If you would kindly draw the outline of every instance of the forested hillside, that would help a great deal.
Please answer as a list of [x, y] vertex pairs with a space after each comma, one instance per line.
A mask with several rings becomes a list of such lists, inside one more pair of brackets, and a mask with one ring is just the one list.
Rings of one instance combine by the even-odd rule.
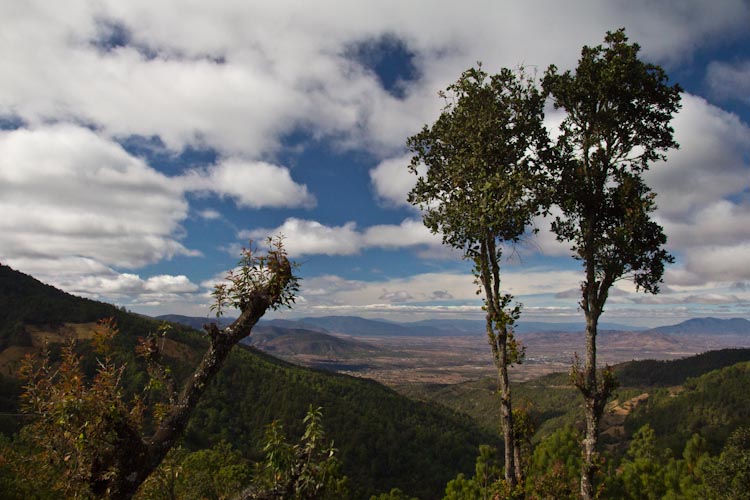
[[[240, 484], [249, 477], [252, 463], [263, 461], [267, 425], [276, 419], [292, 439], [306, 432], [303, 418], [310, 407], [320, 407], [327, 437], [333, 440], [342, 473], [347, 476], [351, 498], [363, 498], [394, 489], [391, 498], [401, 498], [399, 491], [418, 498], [475, 498], [490, 491], [470, 472], [484, 470], [494, 482], [502, 462], [497, 456], [499, 425], [496, 385], [492, 379], [453, 385], [400, 386], [398, 390], [413, 400], [375, 382], [296, 366], [244, 345], [236, 349], [204, 395], [192, 417], [183, 442], [160, 474], [178, 465], [195, 476], [181, 480], [195, 486], [202, 475], [234, 473], [221, 484]], [[722, 485], [727, 473], [743, 479], [744, 469], [735, 468], [746, 452], [742, 428], [750, 418], [750, 349], [728, 349], [670, 361], [634, 361], [614, 367], [620, 385], [603, 421], [602, 438], [606, 468], [600, 480], [604, 498], [698, 498]], [[148, 381], [142, 361], [134, 355], [137, 337], [160, 327], [160, 323], [105, 304], [71, 296], [3, 266], [0, 281], [2, 315], [16, 326], [5, 338], [4, 354], [21, 347], [27, 352], [37, 351], [40, 332], [74, 332], [67, 315], [84, 324], [105, 315], [116, 317], [121, 333], [113, 339], [117, 363], [126, 366], [121, 384], [128, 395], [138, 394]], [[566, 373], [556, 373], [515, 385], [517, 406], [527, 415], [529, 465], [526, 498], [574, 498], [580, 463], [581, 402]], [[169, 364], [177, 379], [186, 377], [207, 343], [200, 332], [173, 323], [167, 333]], [[0, 423], [6, 436], [1, 443], [10, 457], [19, 452], [10, 435], [30, 420], [17, 414], [21, 384], [12, 376], [0, 375]], [[85, 373], [94, 374], [98, 365], [88, 339], [77, 342]], [[0, 463], [0, 484], [17, 487], [7, 460]], [[53, 493], [46, 494], [44, 474], [38, 475], [36, 489], [39, 498], [55, 498]], [[145, 498], [161, 498], [151, 482]], [[52, 359], [60, 359], [60, 345], [50, 345]], [[542, 497], [544, 490], [560, 496]], [[14, 498], [24, 498], [25, 493], [16, 492]]]
[[[344, 472], [350, 479], [352, 489], [361, 497], [398, 487], [410, 494], [426, 498], [438, 497], [447, 481], [461, 471], [471, 471], [479, 443], [496, 442], [496, 437], [478, 428], [469, 418], [433, 404], [414, 402], [375, 382], [291, 365], [248, 347], [242, 347], [234, 352], [201, 401], [189, 425], [185, 443], [191, 450], [212, 446], [223, 440], [230, 443], [251, 461], [260, 458], [265, 426], [278, 419], [291, 435], [301, 435], [303, 417], [310, 404], [323, 407], [323, 422], [339, 453]], [[5, 320], [13, 323], [15, 330], [4, 337], [8, 345], [27, 342], [26, 325], [55, 325], [66, 323], [94, 321], [104, 316], [115, 316], [120, 328], [120, 335], [115, 339], [118, 361], [127, 365], [123, 384], [133, 394], [146, 382], [145, 370], [133, 353], [137, 338], [159, 327], [159, 322], [123, 311], [113, 306], [71, 296], [4, 266], [0, 270], [0, 310]], [[171, 365], [177, 376], [185, 376], [206, 344], [198, 333], [174, 324], [167, 337], [175, 341]], [[2, 413], [17, 413], [18, 382], [5, 377], [0, 381]], [[19, 421], [6, 416], [5, 430], [17, 429]], [[89, 372], [93, 373], [95, 362], [91, 356], [87, 363]], [[78, 349], [85, 354], [90, 352], [84, 340]]]

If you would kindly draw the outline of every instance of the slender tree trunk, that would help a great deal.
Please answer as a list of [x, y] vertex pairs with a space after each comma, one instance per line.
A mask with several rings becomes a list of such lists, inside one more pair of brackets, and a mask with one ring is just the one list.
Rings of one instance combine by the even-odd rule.
[[490, 234], [481, 245], [481, 256], [476, 264], [480, 272], [480, 279], [485, 292], [486, 324], [488, 338], [497, 370], [498, 389], [501, 399], [501, 420], [504, 442], [504, 478], [510, 488], [515, 488], [518, 478], [518, 473], [516, 469], [516, 447], [513, 423], [511, 392], [508, 374], [508, 331], [505, 319], [500, 291], [499, 267], [494, 238]]
[[[520, 439], [516, 439], [514, 443], [514, 465], [516, 477], [517, 484], [523, 485], [525, 481], [523, 464], [522, 463], [522, 450], [521, 443]], [[515, 419], [513, 424], [516, 424]]]
[[594, 500], [594, 479], [597, 469], [597, 448], [599, 432], [599, 423], [601, 416], [601, 412], [597, 412], [597, 408], [602, 405], [598, 402], [599, 395], [597, 389], [596, 352], [596, 342], [598, 318], [589, 310], [586, 315], [586, 357], [583, 376], [583, 385], [581, 389], [584, 397], [585, 431], [583, 442], [583, 459], [581, 479], [581, 497], [585, 500]]
[[510, 487], [515, 488], [517, 479], [517, 471], [515, 465], [516, 448], [515, 437], [513, 429], [513, 416], [512, 409], [511, 390], [508, 375], [507, 336], [507, 331], [502, 331], [497, 333], [499, 358], [498, 367], [498, 376], [499, 390], [501, 397], [501, 414], [504, 440], [505, 444], [504, 456], [505, 464], [505, 479]]

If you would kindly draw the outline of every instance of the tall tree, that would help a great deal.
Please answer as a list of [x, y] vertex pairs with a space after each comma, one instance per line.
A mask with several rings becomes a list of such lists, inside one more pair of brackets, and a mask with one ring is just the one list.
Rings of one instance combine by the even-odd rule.
[[513, 327], [520, 313], [520, 305], [512, 305], [512, 295], [501, 292], [500, 268], [504, 245], [519, 242], [540, 206], [535, 196], [536, 170], [533, 153], [548, 140], [542, 123], [544, 99], [531, 78], [507, 68], [490, 77], [480, 67], [468, 70], [440, 96], [447, 101], [442, 113], [435, 123], [408, 139], [407, 145], [414, 154], [409, 168], [417, 175], [424, 164], [427, 173], [419, 178], [408, 199], [423, 210], [424, 224], [434, 233], [442, 234], [443, 242], [463, 252], [464, 257], [472, 261], [477, 282], [484, 297], [487, 335], [497, 369], [505, 447], [505, 479], [511, 487], [522, 481], [522, 470], [516, 456], [510, 386], [508, 379], [508, 366], [521, 361], [523, 352], [513, 335]]
[[586, 425], [583, 447], [581, 494], [584, 499], [594, 498], [593, 478], [597, 468], [597, 446], [600, 417], [616, 381], [608, 369], [600, 378], [597, 374], [596, 353], [597, 326], [611, 288], [617, 280], [632, 278], [638, 290], [658, 294], [665, 264], [674, 260], [663, 248], [666, 238], [661, 227], [650, 218], [655, 208], [654, 194], [644, 182], [642, 175], [653, 163], [665, 159], [665, 151], [677, 147], [669, 121], [679, 108], [681, 88], [677, 85], [668, 86], [668, 77], [660, 66], [644, 63], [638, 58], [639, 46], [629, 42], [623, 29], [606, 34], [604, 46], [584, 47], [576, 71], [559, 73], [553, 65], [548, 70], [542, 85], [554, 100], [554, 106], [567, 112], [549, 166], [555, 201], [562, 213], [552, 224], [559, 241], [570, 242], [575, 257], [582, 262], [585, 274], [580, 305], [586, 318], [586, 354], [584, 366], [574, 365], [574, 381], [584, 396]]
[[[292, 305], [298, 282], [280, 239], [272, 241], [267, 254], [257, 254], [251, 249], [244, 249], [238, 270], [229, 272], [227, 284], [217, 285], [214, 295], [217, 314], [229, 306], [240, 311], [239, 318], [221, 330], [213, 323], [206, 326], [209, 342], [208, 348], [194, 372], [187, 377], [182, 389], [178, 392], [168, 368], [161, 363], [162, 353], [159, 335], [149, 335], [138, 348], [138, 352], [146, 361], [153, 383], [163, 387], [167, 395], [167, 401], [152, 408], [150, 413], [155, 425], [144, 425], [144, 403], [139, 399], [131, 403], [125, 400], [119, 381], [124, 367], [117, 367], [109, 357], [100, 362], [96, 378], [89, 384], [85, 383], [78, 358], [70, 347], [64, 351], [63, 361], [58, 369], [53, 369], [45, 358], [39, 366], [29, 363], [23, 368], [27, 384], [23, 397], [27, 409], [39, 417], [30, 429], [37, 435], [40, 447], [48, 452], [49, 462], [54, 462], [68, 472], [64, 476], [75, 482], [64, 487], [84, 487], [95, 497], [115, 500], [131, 498], [146, 479], [157, 467], [184, 432], [191, 414], [208, 386], [223, 365], [233, 347], [250, 334], [257, 321], [270, 309]], [[98, 351], [105, 353], [108, 339], [117, 331], [112, 321], [102, 323], [93, 343]]]

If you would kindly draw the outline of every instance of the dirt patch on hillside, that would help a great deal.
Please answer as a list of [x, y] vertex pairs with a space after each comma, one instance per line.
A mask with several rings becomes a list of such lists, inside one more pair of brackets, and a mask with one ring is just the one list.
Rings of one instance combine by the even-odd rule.
[[626, 417], [640, 405], [646, 403], [649, 398], [649, 393], [644, 393], [622, 402], [615, 400], [609, 403], [601, 420], [601, 435], [610, 437], [619, 441], [623, 438], [625, 433], [624, 424]]
[[25, 327], [32, 340], [32, 345], [36, 348], [41, 348], [46, 343], [65, 343], [72, 339], [79, 340], [86, 340], [92, 338], [97, 325], [96, 321], [88, 323], [66, 323], [58, 327], [51, 327], [32, 325], [28, 325]]
[[175, 359], [184, 360], [190, 362], [194, 362], [198, 360], [202, 353], [198, 350], [178, 341], [170, 339], [163, 339], [162, 351], [165, 356]]
[[11, 346], [0, 352], [0, 372], [4, 375], [13, 377], [17, 372], [21, 362], [26, 355], [36, 352], [38, 348], [27, 346]]
[[32, 354], [39, 351], [46, 344], [59, 344], [67, 342], [71, 339], [80, 340], [92, 338], [94, 330], [97, 324], [95, 322], [78, 324], [72, 323], [66, 323], [58, 327], [54, 327], [34, 325], [26, 325], [25, 328], [31, 339], [32, 346], [23, 346], [13, 345], [0, 352], [0, 374], [11, 376], [15, 376], [24, 357], [28, 354]]

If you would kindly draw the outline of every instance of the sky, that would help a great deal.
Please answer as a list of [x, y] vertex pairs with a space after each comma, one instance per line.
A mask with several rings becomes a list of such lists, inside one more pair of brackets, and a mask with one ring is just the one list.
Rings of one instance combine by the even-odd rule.
[[[599, 45], [607, 31], [623, 27], [646, 61], [661, 65], [683, 89], [682, 108], [672, 121], [679, 147], [647, 173], [647, 183], [658, 193], [656, 219], [664, 227], [675, 262], [667, 268], [660, 295], [637, 294], [631, 283], [617, 282], [602, 320], [643, 326], [668, 324], [699, 316], [750, 318], [750, 4], [749, 0], [477, 1], [256, 1], [70, 0], [65, 2], [0, 0], [0, 262], [69, 292], [109, 302], [149, 315], [172, 313], [208, 316], [211, 287], [236, 263], [243, 245], [282, 233], [303, 285], [294, 308], [280, 316], [353, 315], [404, 321], [432, 318], [477, 318], [482, 316], [470, 265], [422, 226], [420, 213], [405, 200], [417, 177], [409, 172], [406, 139], [437, 118], [444, 103], [437, 94], [480, 60], [488, 73], [521, 66], [540, 75], [552, 63], [563, 69], [574, 69], [583, 45]], [[523, 319], [538, 321], [581, 321], [578, 305], [582, 266], [549, 231], [549, 220], [538, 219], [539, 234], [503, 261], [502, 286], [524, 305]], [[545, 120], [551, 131], [562, 117], [550, 107]]]

